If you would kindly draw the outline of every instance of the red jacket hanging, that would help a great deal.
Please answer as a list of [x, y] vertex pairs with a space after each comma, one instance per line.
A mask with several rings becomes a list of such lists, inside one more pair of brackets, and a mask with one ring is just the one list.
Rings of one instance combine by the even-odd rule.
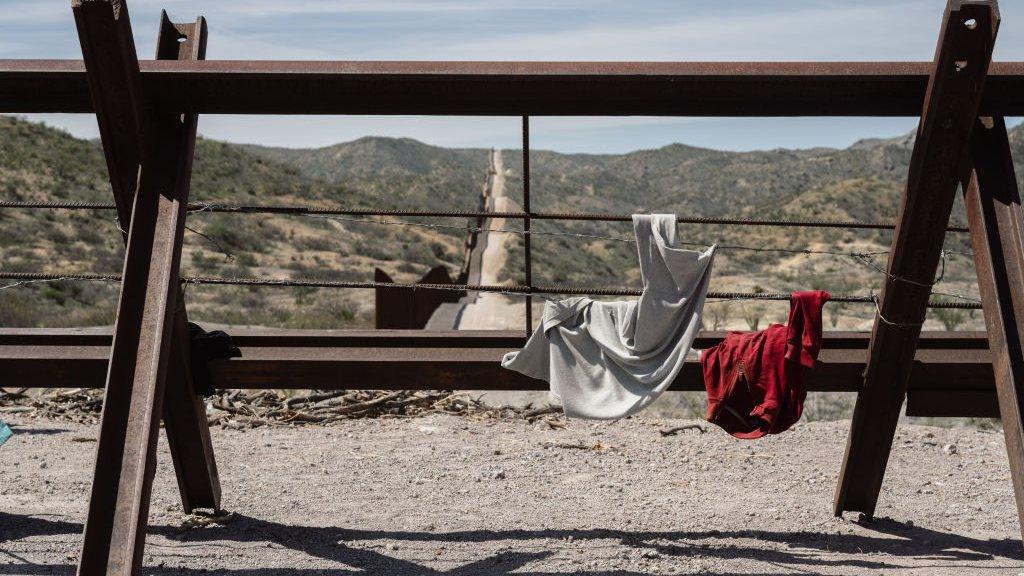
[[803, 375], [806, 368], [812, 368], [816, 362], [822, 339], [822, 307], [831, 297], [826, 291], [792, 292], [788, 325], [774, 324], [756, 333], [730, 332], [723, 341], [702, 354], [701, 361], [708, 398], [707, 420], [719, 426], [737, 438], [752, 439], [785, 431], [800, 418], [806, 394]]

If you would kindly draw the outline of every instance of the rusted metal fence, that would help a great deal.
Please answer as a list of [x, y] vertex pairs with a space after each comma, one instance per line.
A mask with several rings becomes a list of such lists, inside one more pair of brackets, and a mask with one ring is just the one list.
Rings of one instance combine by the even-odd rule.
[[[909, 63], [277, 62], [204, 61], [207, 23], [175, 24], [162, 16], [156, 61], [138, 61], [126, 2], [118, 0], [73, 0], [83, 61], [0, 61], [0, 112], [95, 112], [111, 179], [113, 205], [0, 204], [2, 208], [114, 209], [127, 228], [124, 273], [105, 279], [122, 281], [114, 330], [0, 329], [0, 368], [8, 385], [106, 387], [94, 477], [79, 574], [136, 574], [140, 568], [160, 417], [165, 423], [185, 508], [220, 507], [220, 487], [202, 401], [195, 394], [190, 372], [182, 281], [279, 285], [296, 280], [181, 278], [179, 265], [186, 214], [191, 210], [358, 215], [494, 217], [494, 213], [360, 210], [341, 207], [222, 206], [188, 203], [191, 168], [198, 114], [404, 114], [505, 115], [523, 118], [524, 211], [500, 216], [524, 220], [527, 283], [515, 286], [458, 286], [533, 295], [541, 292], [633, 294], [634, 290], [533, 286], [531, 255], [531, 219], [626, 220], [628, 215], [533, 213], [529, 199], [529, 116], [564, 115], [771, 116], [920, 116], [920, 122], [898, 220], [885, 223], [680, 218], [684, 222], [895, 229], [871, 334], [829, 333], [810, 389], [857, 392], [858, 397], [833, 511], [874, 512], [903, 400], [914, 415], [1001, 417], [1019, 512], [1024, 514], [1024, 426], [1021, 419], [1024, 370], [1024, 221], [1003, 117], [1024, 115], [1024, 62], [990, 64], [999, 21], [996, 0], [948, 0], [934, 61]], [[524, 332], [385, 331], [245, 331], [234, 335], [243, 357], [209, 363], [215, 386], [227, 388], [544, 389], [546, 384], [499, 368], [500, 355], [523, 345]], [[966, 231], [948, 226], [955, 193], [962, 184], [988, 334], [921, 332], [946, 233]], [[673, 390], [702, 390], [698, 366], [686, 365]], [[403, 289], [402, 284], [313, 282], [308, 285]], [[46, 280], [46, 275], [0, 271], [0, 277], [23, 281]], [[704, 334], [696, 347], [712, 346], [722, 334]]]

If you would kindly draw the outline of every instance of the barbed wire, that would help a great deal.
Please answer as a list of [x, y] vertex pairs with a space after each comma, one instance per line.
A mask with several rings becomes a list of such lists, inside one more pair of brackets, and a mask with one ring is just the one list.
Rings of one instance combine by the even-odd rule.
[[[593, 234], [558, 231], [530, 231], [502, 228], [487, 228], [476, 226], [460, 226], [430, 223], [381, 220], [313, 215], [314, 218], [344, 222], [420, 227], [436, 229], [451, 229], [475, 233], [503, 233], [521, 235], [543, 235], [605, 240], [635, 244], [635, 238], [621, 237]], [[731, 244], [715, 244], [719, 250], [814, 255], [827, 255], [849, 257], [866, 257], [889, 254], [889, 251], [840, 251], [805, 248], [771, 247], [761, 247]], [[693, 247], [710, 248], [711, 244], [696, 242], [677, 241], [677, 245]], [[956, 252], [957, 255], [972, 256], [970, 253]], [[879, 271], [884, 274], [884, 270]]]
[[[342, 222], [414, 227], [442, 230], [453, 230], [471, 233], [500, 233], [522, 235], [564, 237], [601, 240], [636, 244], [634, 238], [575, 232], [526, 230], [418, 222], [412, 222], [338, 216], [332, 214], [357, 215], [392, 215], [397, 216], [510, 218], [525, 217], [526, 213], [504, 212], [413, 211], [356, 209], [348, 210], [302, 206], [257, 206], [221, 205], [205, 202], [189, 204], [190, 213], [214, 212], [271, 213], [312, 217], [320, 219]], [[804, 248], [760, 247], [730, 244], [718, 244], [718, 250], [839, 256], [851, 258], [883, 274], [887, 272], [865, 258], [890, 253], [886, 251], [839, 251]], [[699, 218], [677, 218], [678, 222], [722, 223], [781, 226], [798, 226], [893, 228], [890, 224], [864, 222], [759, 220]], [[115, 205], [106, 203], [48, 202], [26, 202], [0, 201], [0, 208], [107, 209], [116, 209]], [[631, 221], [631, 216], [581, 214], [575, 213], [540, 213], [540, 217], [532, 213], [530, 218], [545, 219], [616, 221]], [[210, 235], [188, 228], [217, 247], [220, 252], [230, 259], [235, 257]], [[681, 245], [706, 248], [711, 245], [695, 242], [677, 242]], [[944, 250], [948, 254], [971, 256], [970, 253], [951, 250]], [[894, 280], [930, 286], [907, 279], [891, 276]], [[959, 227], [949, 227], [948, 231], [960, 232], [968, 229]]]
[[[890, 251], [840, 251], [805, 248], [762, 247], [730, 244], [716, 244], [718, 250], [733, 251], [745, 251], [761, 253], [782, 253], [808, 255], [826, 255], [849, 258], [854, 262], [886, 276], [892, 280], [929, 288], [940, 282], [945, 277], [947, 255], [952, 252], [945, 250], [940, 251], [941, 268], [938, 277], [930, 283], [923, 283], [892, 274], [874, 262], [871, 257], [886, 254]], [[412, 222], [320, 215], [301, 215], [333, 221], [388, 225], [422, 227], [436, 229], [453, 229], [474, 233], [501, 233], [516, 234], [524, 236], [533, 235], [565, 236], [579, 238], [608, 240], [636, 244], [635, 238], [617, 237], [593, 234], [528, 230], [519, 230], [504, 228], [486, 228], [478, 226], [458, 226], [432, 223]], [[676, 241], [678, 245], [703, 248], [708, 248], [712, 245], [695, 242]], [[967, 257], [968, 253], [956, 252]]]
[[[187, 208], [188, 212], [286, 214], [299, 215], [380, 216], [411, 217], [480, 218], [617, 222], [630, 222], [632, 214], [614, 214], [563, 212], [512, 212], [403, 210], [395, 209], [351, 208], [311, 205], [243, 205], [216, 203], [208, 201], [190, 202]], [[758, 226], [894, 230], [896, 225], [890, 222], [875, 222], [850, 220], [778, 219], [727, 218], [721, 217], [677, 217], [677, 223]], [[96, 210], [116, 210], [114, 203], [64, 201], [60, 202], [39, 202], [0, 200], [0, 208], [29, 209]], [[955, 225], [947, 227], [947, 232], [963, 233], [968, 232], [968, 227]]]
[[[275, 213], [308, 217], [339, 222], [446, 229], [474, 233], [500, 233], [593, 239], [636, 244], [635, 238], [560, 231], [519, 230], [506, 228], [485, 228], [481, 226], [464, 226], [433, 223], [370, 219], [363, 217], [343, 216], [351, 214], [367, 214], [403, 216], [482, 217], [493, 219], [536, 216], [532, 214], [509, 212], [405, 211], [394, 210], [343, 209], [305, 206], [261, 206], [223, 205], [206, 202], [194, 202], [187, 208], [191, 213], [212, 212]], [[718, 250], [831, 256], [847, 258], [893, 280], [931, 289], [945, 276], [947, 255], [971, 256], [970, 253], [944, 249], [940, 253], [942, 270], [932, 283], [924, 283], [891, 274], [872, 260], [874, 256], [889, 254], [889, 251], [844, 251], [803, 248], [773, 247], [720, 244]], [[750, 223], [754, 225], [793, 225], [797, 226], [848, 227], [884, 228], [893, 226], [879, 223], [824, 221], [780, 221], [733, 219], [679, 218], [679, 222], [720, 223]], [[0, 201], [0, 208], [99, 210], [117, 209], [113, 203]], [[582, 214], [578, 213], [542, 213], [541, 219], [620, 221], [630, 221], [632, 216]], [[236, 258], [216, 238], [186, 225], [187, 230], [196, 234], [210, 243], [229, 260]], [[477, 291], [496, 292], [508, 294], [542, 294], [525, 285], [514, 291], [504, 291], [491, 286]], [[612, 291], [597, 289], [586, 293], [598, 295], [640, 295], [636, 290]], [[377, 283], [332, 283], [329, 287], [375, 288]], [[935, 291], [931, 293], [977, 304], [977, 299], [957, 294]], [[862, 303], [875, 302], [873, 294], [847, 301]], [[710, 245], [695, 242], [677, 242], [681, 245], [706, 248]], [[261, 280], [264, 285], [285, 285], [286, 281]], [[236, 284], [252, 283], [250, 279], [234, 278]], [[775, 295], [779, 298], [749, 298], [754, 299], [788, 299], [788, 295]], [[427, 287], [421, 284], [402, 286], [413, 289]], [[62, 279], [83, 280], [93, 279], [63, 276]], [[205, 278], [207, 284], [227, 283]], [[729, 293], [740, 294], [739, 300], [756, 293]], [[553, 293], [568, 294], [580, 294], [584, 292], [563, 292]], [[299, 281], [299, 285], [312, 285], [306, 281]], [[720, 296], [720, 301], [733, 298]], [[950, 231], [961, 231], [952, 226]], [[400, 285], [386, 284], [393, 288]]]
[[[517, 284], [501, 285], [469, 284], [397, 283], [316, 279], [280, 279], [249, 277], [223, 277], [188, 276], [180, 278], [182, 283], [192, 285], [219, 285], [361, 289], [446, 290], [444, 291], [498, 293], [512, 296], [545, 295], [622, 296], [641, 296], [642, 290], [633, 288], [572, 286], [530, 286]], [[86, 280], [120, 282], [122, 277], [117, 274], [76, 273], [54, 274], [38, 272], [16, 272], [0, 271], [0, 279], [14, 280], [18, 283], [0, 287], [4, 289], [28, 283], [67, 280]], [[734, 300], [789, 301], [792, 295], [785, 293], [708, 291], [707, 299]], [[961, 309], [980, 309], [980, 302], [965, 296], [955, 296], [965, 301], [931, 301], [928, 306], [932, 308]], [[840, 303], [858, 303], [875, 304], [876, 298], [873, 294], [864, 296], [843, 294], [832, 295], [831, 302]]]

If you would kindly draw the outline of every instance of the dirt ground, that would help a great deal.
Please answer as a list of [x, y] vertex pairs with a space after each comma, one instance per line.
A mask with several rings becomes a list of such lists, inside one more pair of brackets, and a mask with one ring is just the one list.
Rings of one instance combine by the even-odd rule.
[[[235, 516], [221, 525], [186, 529], [164, 438], [161, 445], [143, 573], [152, 575], [307, 576], [330, 574], [417, 575], [539, 575], [569, 573], [614, 576], [653, 574], [891, 574], [1024, 574], [1024, 559], [1001, 433], [904, 425], [896, 442], [877, 516], [869, 525], [832, 517], [830, 507], [848, 422], [801, 423], [792, 432], [755, 442], [736, 441], [714, 428], [663, 437], [659, 431], [685, 422], [637, 418], [611, 424], [574, 421], [564, 430], [518, 420], [482, 420], [436, 415], [422, 418], [356, 420], [329, 427], [213, 430], [226, 508]], [[16, 436], [0, 450], [0, 575], [74, 574], [98, 428], [8, 414]]]

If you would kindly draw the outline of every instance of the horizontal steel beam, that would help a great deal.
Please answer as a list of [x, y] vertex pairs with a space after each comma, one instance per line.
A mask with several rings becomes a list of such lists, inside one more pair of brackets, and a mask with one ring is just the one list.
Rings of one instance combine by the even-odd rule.
[[920, 417], [960, 417], [983, 418], [1000, 418], [1000, 410], [998, 402], [998, 397], [995, 391], [966, 390], [910, 390], [907, 396], [906, 415]]
[[[404, 331], [240, 331], [232, 336], [243, 352], [241, 358], [212, 361], [209, 368], [216, 388], [271, 389], [401, 389], [546, 390], [548, 384], [499, 367], [502, 354], [518, 349], [522, 342], [521, 333], [476, 333]], [[109, 333], [98, 330], [49, 330], [6, 329], [0, 332], [0, 374], [4, 375], [3, 385], [15, 387], [95, 388], [102, 387], [109, 353]], [[964, 333], [925, 333], [913, 372], [911, 389], [984, 391], [994, 393], [992, 369], [984, 338]], [[827, 333], [819, 366], [808, 374], [808, 388], [815, 391], [857, 391], [861, 388], [868, 336], [862, 333]], [[671, 389], [699, 391], [704, 389], [698, 362], [689, 362]], [[696, 343], [704, 348], [720, 341], [723, 333], [703, 334]]]
[[[230, 114], [368, 114], [588, 116], [593, 115], [712, 116], [920, 116], [931, 62], [693, 62], [409, 62], [141, 61], [144, 92], [158, 105], [179, 112]], [[0, 113], [60, 112], [79, 113], [93, 112], [82, 62], [75, 60], [0, 60]], [[980, 110], [981, 115], [1024, 116], [1024, 62], [1004, 62], [991, 65]]]
[[[303, 330], [255, 328], [228, 328], [235, 345], [246, 347], [384, 347], [520, 348], [527, 340], [520, 330]], [[0, 345], [43, 346], [110, 346], [113, 327], [84, 327], [80, 328], [0, 328]], [[979, 331], [927, 331], [921, 333], [920, 349], [968, 350], [986, 350], [988, 346], [986, 333]], [[867, 349], [869, 332], [843, 331], [826, 331], [823, 336], [823, 349]], [[722, 331], [703, 331], [694, 341], [694, 349], [706, 349], [720, 342], [728, 332]]]

